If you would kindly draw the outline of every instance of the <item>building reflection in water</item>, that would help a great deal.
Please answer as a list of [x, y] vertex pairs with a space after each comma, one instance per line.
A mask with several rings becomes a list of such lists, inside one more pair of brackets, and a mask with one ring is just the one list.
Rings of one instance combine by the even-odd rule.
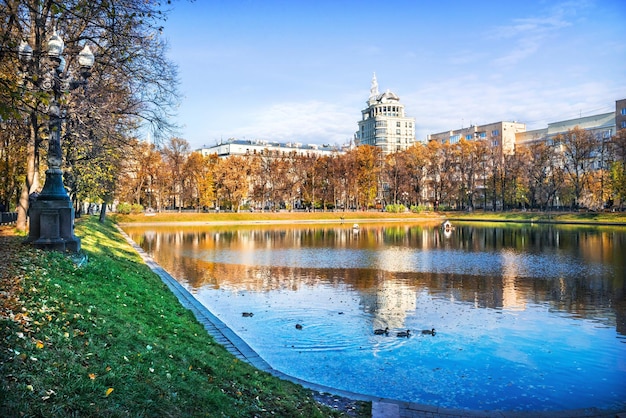
[[347, 226], [307, 226], [275, 227], [151, 228], [127, 227], [127, 232], [169, 272], [187, 282], [192, 291], [207, 286], [214, 288], [266, 292], [278, 289], [298, 290], [300, 286], [315, 286], [321, 283], [348, 286], [360, 295], [362, 310], [375, 314], [372, 326], [385, 325], [402, 328], [407, 312], [415, 312], [418, 293], [426, 292], [434, 296], [479, 307], [507, 310], [524, 310], [528, 303], [547, 303], [554, 309], [580, 317], [597, 317], [623, 334], [626, 330], [624, 322], [626, 231], [613, 229], [523, 225], [492, 227], [460, 225], [448, 236], [435, 225], [362, 225], [357, 235]]

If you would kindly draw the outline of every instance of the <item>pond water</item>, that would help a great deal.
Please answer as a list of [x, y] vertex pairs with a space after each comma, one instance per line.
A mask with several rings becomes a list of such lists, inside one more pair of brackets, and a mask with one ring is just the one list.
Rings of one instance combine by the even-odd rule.
[[[362, 224], [357, 231], [349, 225], [215, 227], [124, 227], [125, 231], [203, 304], [231, 328], [274, 368], [304, 380], [355, 392], [442, 407], [487, 410], [559, 410], [592, 407], [622, 410], [626, 405], [626, 229], [509, 224], [504, 225], [464, 223], [447, 234], [436, 225], [412, 224]], [[389, 335], [375, 335], [374, 329], [389, 327]], [[397, 331], [412, 330], [409, 338], [396, 337]], [[435, 335], [421, 334], [434, 328]]]

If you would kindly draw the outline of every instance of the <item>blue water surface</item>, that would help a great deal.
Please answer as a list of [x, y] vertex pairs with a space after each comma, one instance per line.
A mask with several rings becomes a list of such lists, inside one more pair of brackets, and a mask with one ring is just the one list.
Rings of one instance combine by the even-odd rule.
[[[208, 228], [200, 231], [128, 230], [132, 238], [152, 254], [159, 263], [189, 289], [208, 308], [236, 332], [273, 367], [298, 378], [359, 393], [450, 408], [489, 410], [545, 411], [584, 408], [621, 409], [626, 408], [626, 357], [624, 275], [626, 233], [613, 230], [562, 230], [552, 227], [493, 228], [470, 225], [459, 226], [452, 236], [445, 237], [436, 227], [402, 226], [362, 227], [358, 234], [346, 227], [243, 229], [234, 232]], [[389, 327], [389, 335], [374, 335], [373, 329]], [[411, 330], [412, 337], [402, 339], [395, 334], [402, 330]], [[436, 328], [435, 336], [420, 332]], [[254, 312], [254, 317], [243, 317], [241, 312]]]

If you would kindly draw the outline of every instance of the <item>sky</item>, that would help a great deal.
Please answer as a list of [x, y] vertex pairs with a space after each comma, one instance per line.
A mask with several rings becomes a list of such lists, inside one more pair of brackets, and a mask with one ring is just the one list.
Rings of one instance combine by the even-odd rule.
[[547, 127], [547, 123], [614, 111], [616, 100], [626, 98], [626, 0], [526, 0], [522, 1], [400, 0], [391, 1], [351, 0], [196, 0], [174, 2], [163, 33], [168, 45], [167, 57], [178, 67], [181, 97], [175, 121], [180, 127], [176, 135], [188, 141], [193, 149], [214, 145], [230, 138], [311, 144], [344, 145], [353, 139], [367, 101], [373, 73], [377, 77], [380, 93], [389, 90], [398, 95], [407, 115], [415, 118], [416, 140], [425, 140], [428, 134], [501, 121], [525, 122], [527, 130]]

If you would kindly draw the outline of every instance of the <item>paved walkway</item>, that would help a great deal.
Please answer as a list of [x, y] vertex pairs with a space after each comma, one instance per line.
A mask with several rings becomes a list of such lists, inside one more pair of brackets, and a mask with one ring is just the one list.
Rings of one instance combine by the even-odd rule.
[[215, 340], [240, 360], [248, 362], [257, 368], [280, 378], [294, 382], [315, 391], [332, 394], [358, 400], [368, 401], [372, 402], [372, 418], [423, 418], [434, 417], [451, 418], [460, 417], [503, 418], [577, 418], [586, 417], [609, 418], [626, 418], [626, 412], [608, 412], [594, 408], [563, 411], [537, 412], [485, 411], [476, 411], [449, 409], [376, 397], [337, 389], [313, 383], [296, 378], [274, 369], [264, 360], [243, 340], [205, 307], [186, 289], [159, 265], [122, 230], [118, 229], [128, 242], [139, 254], [147, 265], [155, 272], [175, 295], [183, 306], [193, 312], [198, 320]]

